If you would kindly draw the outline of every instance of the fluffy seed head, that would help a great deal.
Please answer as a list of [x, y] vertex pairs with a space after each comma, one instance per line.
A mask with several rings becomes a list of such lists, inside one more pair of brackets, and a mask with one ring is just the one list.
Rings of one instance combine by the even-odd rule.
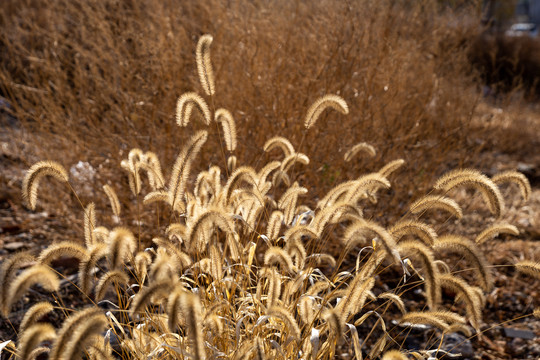
[[330, 94], [319, 98], [314, 102], [308, 110], [304, 122], [304, 126], [308, 129], [313, 126], [324, 110], [328, 108], [332, 108], [343, 114], [348, 114], [349, 111], [348, 106], [344, 99], [337, 95]]
[[206, 102], [202, 97], [197, 94], [193, 92], [188, 92], [180, 96], [177, 102], [176, 115], [176, 120], [178, 125], [182, 127], [187, 126], [190, 120], [191, 114], [194, 107], [196, 105], [202, 114], [205, 125], [209, 125], [211, 122], [211, 115], [210, 110]]
[[24, 330], [20, 335], [17, 347], [19, 357], [24, 360], [32, 358], [30, 356], [31, 353], [41, 342], [46, 341], [54, 340], [56, 337], [56, 332], [54, 328], [49, 324], [35, 324]]
[[23, 181], [22, 188], [22, 195], [25, 202], [31, 210], [35, 210], [37, 201], [39, 183], [44, 176], [51, 176], [62, 182], [68, 182], [69, 180], [68, 174], [64, 167], [58, 163], [53, 161], [40, 161], [32, 166], [28, 171]]
[[119, 217], [121, 212], [120, 202], [119, 201], [116, 193], [112, 187], [108, 185], [103, 185], [103, 189], [106, 195], [109, 200], [113, 213], [116, 217]]
[[353, 157], [357, 154], [361, 152], [365, 152], [367, 154], [371, 157], [373, 157], [376, 155], [376, 151], [374, 147], [371, 145], [364, 142], [362, 142], [355, 145], [345, 153], [344, 158], [345, 161], [347, 162], [351, 161]]
[[527, 201], [531, 194], [531, 186], [528, 180], [525, 175], [516, 171], [505, 171], [507, 172], [500, 173], [492, 177], [492, 181], [498, 185], [504, 183], [508, 183], [508, 182], [517, 184], [525, 201]]
[[202, 86], [205, 92], [209, 96], [214, 95], [215, 91], [215, 84], [213, 70], [211, 62], [210, 51], [210, 47], [213, 39], [212, 35], [206, 34], [201, 36], [198, 42], [196, 52], [196, 60], [199, 78]]
[[526, 261], [521, 261], [517, 263], [516, 262], [515, 266], [518, 271], [524, 274], [540, 279], [540, 262]]
[[231, 113], [225, 109], [221, 108], [215, 111], [215, 122], [221, 122], [224, 134], [225, 143], [226, 147], [229, 152], [233, 152], [236, 148], [237, 144], [237, 137], [235, 121]]
[[44, 289], [48, 291], [56, 291], [59, 289], [60, 283], [56, 275], [49, 267], [41, 265], [35, 265], [25, 270], [10, 283], [5, 303], [3, 304], [2, 313], [7, 316], [12, 305], [22, 297], [31, 286], [38, 284]]
[[286, 157], [291, 155], [295, 153], [295, 150], [293, 146], [289, 140], [283, 137], [278, 136], [270, 139], [266, 141], [262, 149], [266, 152], [270, 152], [272, 149], [277, 148], [281, 149]]
[[116, 227], [110, 234], [107, 242], [108, 250], [109, 250], [108, 257], [109, 263], [112, 269], [117, 269], [121, 268], [124, 263], [129, 256], [131, 256], [136, 249], [136, 242], [135, 238], [133, 234], [129, 229], [122, 227]]
[[48, 302], [39, 302], [26, 311], [25, 315], [19, 327], [19, 332], [24, 332], [28, 328], [33, 325], [37, 323], [40, 318], [54, 310], [53, 309], [53, 305]]
[[436, 183], [434, 187], [443, 191], [447, 192], [457, 187], [464, 186], [474, 187], [480, 191], [490, 210], [496, 217], [500, 217], [504, 209], [504, 201], [501, 193], [496, 184], [486, 176], [475, 170], [467, 169], [455, 170], [450, 172], [439, 179]]
[[79, 311], [71, 315], [63, 324], [61, 329], [59, 330], [57, 338], [52, 347], [49, 358], [52, 360], [75, 360], [81, 358], [81, 353], [92, 336], [100, 334], [107, 324], [107, 319], [100, 308], [91, 307], [84, 310]]
[[428, 195], [421, 198], [415, 202], [410, 206], [411, 213], [415, 214], [419, 214], [424, 212], [428, 210], [438, 209], [446, 211], [455, 216], [456, 218], [461, 219], [463, 215], [461, 207], [454, 200], [447, 197], [441, 196]]

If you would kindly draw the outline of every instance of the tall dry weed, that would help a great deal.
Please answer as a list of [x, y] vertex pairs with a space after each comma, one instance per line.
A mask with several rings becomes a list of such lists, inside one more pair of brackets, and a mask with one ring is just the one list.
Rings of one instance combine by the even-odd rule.
[[[94, 203], [74, 195], [81, 202], [84, 242], [61, 242], [47, 247], [27, 269], [19, 271], [33, 257], [21, 253], [2, 266], [2, 312], [5, 317], [29, 288], [37, 284], [50, 292], [66, 318], [58, 331], [43, 323], [30, 324], [38, 313], [51, 311], [48, 304], [31, 310], [16, 348], [25, 357], [48, 351], [51, 359], [102, 358], [272, 358], [331, 359], [342, 353], [360, 358], [401, 358], [406, 354], [419, 358], [439, 349], [408, 349], [402, 346], [403, 331], [427, 324], [440, 337], [459, 330], [471, 337], [480, 333], [485, 293], [492, 286], [488, 266], [475, 241], [440, 234], [421, 220], [415, 210], [396, 221], [389, 215], [375, 216], [372, 209], [381, 202], [391, 208], [391, 195], [412, 184], [401, 170], [407, 163], [405, 145], [396, 140], [396, 150], [378, 146], [377, 140], [393, 138], [406, 131], [408, 141], [418, 144], [419, 138], [441, 128], [416, 122], [412, 130], [393, 111], [407, 115], [402, 105], [414, 101], [400, 93], [404, 74], [366, 73], [358, 84], [353, 73], [348, 84], [337, 90], [329, 77], [321, 93], [299, 92], [302, 116], [292, 111], [293, 118], [276, 116], [284, 109], [276, 105], [253, 126], [247, 114], [253, 107], [242, 96], [229, 103], [221, 82], [227, 78], [223, 57], [209, 58], [209, 35], [202, 35], [197, 52], [198, 80], [206, 96], [189, 89], [178, 95], [176, 119], [169, 117], [174, 129], [164, 137], [184, 139], [156, 144], [156, 152], [145, 152], [149, 144], [138, 144], [117, 159], [124, 176], [112, 172], [111, 183], [100, 195], [105, 199]], [[437, 6], [424, 8], [389, 2], [359, 2], [357, 7], [385, 14], [388, 23], [378, 24], [374, 18], [368, 33], [358, 32], [355, 21], [345, 22], [335, 30], [338, 41], [335, 51], [318, 70], [322, 84], [328, 71], [339, 79], [354, 68], [338, 62], [358, 53], [343, 33], [365, 45], [368, 52], [376, 44], [375, 58], [354, 66], [375, 70], [392, 68], [390, 62], [404, 49], [386, 47], [397, 36], [387, 24], [395, 22], [403, 26], [401, 35], [415, 36], [415, 22], [421, 25], [426, 8], [436, 15]], [[453, 188], [469, 184], [484, 195], [486, 208], [499, 217], [504, 217], [504, 202], [497, 184], [511, 180], [527, 190], [529, 183], [517, 173], [492, 179], [476, 171], [456, 170], [435, 182], [434, 191], [447, 201], [430, 201], [465, 218], [468, 214], [451, 199]], [[371, 173], [343, 165], [343, 154], [361, 139], [356, 139], [342, 149], [339, 142], [362, 133], [341, 121], [370, 108], [371, 100], [381, 106], [378, 120], [389, 118], [397, 133], [387, 134], [382, 126], [371, 127], [377, 156]], [[67, 255], [78, 259], [83, 301], [88, 307], [71, 313], [59, 299], [59, 276], [69, 280], [66, 275], [51, 268], [51, 259]], [[458, 272], [450, 272], [449, 260], [439, 255], [446, 251], [458, 253], [470, 264], [482, 287], [474, 286]], [[28, 171], [23, 188], [32, 210], [43, 203], [43, 187], [31, 186], [42, 163]], [[89, 12], [118, 5], [117, 10], [142, 14], [152, 3], [125, 4], [88, 2], [77, 10]], [[224, 110], [242, 115], [235, 132], [243, 149], [232, 167], [223, 153], [235, 151], [232, 121]], [[327, 4], [296, 3], [294, 23], [298, 26], [309, 19], [305, 12], [326, 9]], [[398, 81], [396, 90], [385, 84], [383, 92], [391, 91], [394, 106], [383, 107], [377, 89], [380, 76], [384, 84]], [[328, 161], [334, 170], [343, 166], [345, 179], [310, 172]], [[277, 82], [262, 84], [250, 75], [251, 86], [271, 87], [278, 98], [290, 92]], [[439, 120], [457, 134], [467, 128], [457, 115]], [[299, 31], [289, 32], [284, 40], [276, 27], [276, 42], [298, 47]], [[355, 96], [348, 87], [362, 84], [364, 108], [349, 103]], [[289, 83], [310, 88], [309, 66]], [[537, 264], [520, 263], [515, 266], [524, 273], [537, 273]], [[354, 17], [355, 8], [336, 6], [330, 16], [343, 12]], [[248, 39], [239, 52], [259, 50]], [[145, 129], [150, 123], [131, 119], [128, 124]], [[258, 51], [241, 60], [259, 64]], [[410, 303], [418, 288], [423, 289], [424, 299]], [[298, 66], [289, 59], [275, 63], [279, 67]], [[333, 44], [320, 41], [319, 57]], [[251, 12], [259, 22], [254, 3], [241, 11]], [[275, 9], [286, 10], [292, 4], [278, 1]], [[234, 86], [244, 85], [245, 66]], [[334, 141], [312, 140], [323, 132]], [[200, 4], [187, 9], [213, 11]], [[117, 197], [112, 189], [125, 188], [123, 196]], [[400, 311], [397, 316], [387, 309], [394, 304]], [[221, 118], [224, 131], [210, 119]], [[443, 289], [453, 294], [452, 299], [443, 299]], [[314, 17], [318, 25], [325, 25], [325, 17]], [[212, 55], [222, 49], [215, 40]], [[267, 111], [264, 97], [260, 98], [261, 110]], [[322, 187], [311, 192], [314, 179]], [[327, 106], [338, 110], [335, 114], [325, 112]], [[365, 40], [375, 33], [389, 42], [376, 38]], [[118, 24], [129, 27], [128, 17]], [[341, 248], [341, 253], [332, 252], [332, 246]], [[423, 210], [432, 210], [425, 200]], [[296, 74], [284, 71], [284, 78]], [[51, 346], [43, 342], [55, 339]], [[396, 160], [386, 162], [387, 155]]]

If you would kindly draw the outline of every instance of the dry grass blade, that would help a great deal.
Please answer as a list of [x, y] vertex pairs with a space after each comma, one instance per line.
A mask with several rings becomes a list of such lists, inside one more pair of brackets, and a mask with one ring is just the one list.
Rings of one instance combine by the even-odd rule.
[[324, 110], [328, 108], [332, 108], [339, 112], [343, 114], [348, 114], [349, 110], [348, 106], [344, 99], [337, 95], [330, 94], [319, 98], [311, 105], [307, 112], [304, 122], [304, 126], [308, 129], [313, 126]]
[[371, 348], [368, 354], [368, 358], [373, 359], [377, 358], [380, 354], [385, 349], [387, 340], [387, 336], [386, 332], [384, 332], [375, 343]]
[[58, 163], [53, 161], [40, 161], [32, 166], [28, 171], [24, 178], [22, 186], [22, 195], [24, 200], [30, 209], [35, 210], [37, 200], [39, 184], [41, 180], [44, 176], [51, 176], [62, 182], [68, 182], [69, 180], [68, 174], [64, 167]]
[[196, 51], [196, 60], [199, 78], [202, 86], [206, 94], [210, 96], [215, 94], [215, 84], [213, 70], [211, 62], [210, 51], [210, 47], [213, 40], [213, 36], [206, 34], [199, 38]]

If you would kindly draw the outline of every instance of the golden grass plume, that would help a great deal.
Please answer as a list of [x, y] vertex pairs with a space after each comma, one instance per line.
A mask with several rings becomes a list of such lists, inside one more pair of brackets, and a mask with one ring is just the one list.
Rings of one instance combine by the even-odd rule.
[[44, 289], [48, 291], [58, 291], [60, 283], [56, 274], [49, 267], [41, 265], [35, 265], [25, 270], [11, 281], [2, 308], [2, 312], [4, 316], [7, 316], [12, 305], [22, 297], [28, 290], [31, 286], [38, 284]]
[[17, 354], [21, 359], [26, 360], [31, 358], [31, 352], [36, 349], [39, 344], [45, 341], [50, 341], [56, 339], [56, 332], [52, 325], [48, 324], [40, 323], [42, 324], [34, 324], [22, 331], [18, 341], [17, 348]]
[[52, 347], [49, 358], [52, 360], [72, 360], [79, 359], [86, 345], [93, 335], [97, 335], [101, 333], [103, 329], [107, 326], [107, 319], [100, 308], [90, 307], [76, 312], [68, 317], [58, 332], [58, 335]]
[[330, 94], [321, 97], [312, 104], [308, 110], [304, 120], [304, 125], [307, 130], [314, 125], [325, 109], [332, 108], [341, 113], [345, 115], [349, 113], [349, 109], [347, 104], [344, 99], [337, 95]]
[[34, 164], [28, 171], [23, 179], [22, 190], [22, 195], [24, 200], [30, 209], [35, 210], [36, 206], [39, 186], [41, 179], [46, 176], [51, 176], [62, 182], [68, 183], [69, 179], [68, 174], [64, 167], [57, 162], [51, 161], [41, 161]]
[[213, 40], [213, 36], [206, 34], [199, 38], [196, 51], [196, 60], [198, 73], [201, 84], [206, 94], [210, 96], [215, 94], [215, 83], [213, 71], [210, 54], [210, 47]]

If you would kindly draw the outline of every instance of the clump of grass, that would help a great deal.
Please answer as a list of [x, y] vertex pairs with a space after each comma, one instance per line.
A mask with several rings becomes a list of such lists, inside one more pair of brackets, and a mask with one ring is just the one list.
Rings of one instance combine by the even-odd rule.
[[[33, 282], [26, 278], [40, 276], [39, 283], [59, 297], [57, 276], [48, 265], [51, 259], [60, 256], [74, 256], [80, 260], [79, 279], [88, 307], [68, 315], [60, 330], [38, 322], [35, 315], [50, 312], [52, 307], [42, 303], [30, 311], [13, 355], [28, 358], [48, 352], [51, 359], [110, 359], [117, 358], [202, 359], [218, 357], [259, 359], [266, 358], [332, 359], [344, 351], [358, 359], [364, 357], [390, 359], [423, 356], [424, 352], [399, 346], [400, 326], [407, 328], [422, 325], [432, 326], [442, 336], [458, 330], [467, 334], [480, 331], [484, 294], [491, 286], [488, 264], [473, 241], [450, 235], [442, 237], [416, 215], [420, 205], [416, 202], [407, 217], [392, 226], [383, 226], [376, 217], [366, 218], [363, 214], [392, 184], [387, 178], [405, 162], [395, 159], [373, 174], [356, 174], [356, 179], [336, 185], [312, 209], [300, 200], [309, 194], [309, 188], [302, 186], [292, 164], [310, 165], [308, 156], [296, 151], [293, 142], [277, 136], [265, 144], [265, 150], [281, 149], [280, 159], [259, 166], [243, 165], [230, 170], [227, 158], [194, 176], [194, 164], [201, 161], [209, 135], [207, 130], [198, 130], [181, 148], [168, 182], [161, 175], [161, 165], [157, 157], [138, 149], [133, 149], [121, 163], [129, 179], [129, 187], [137, 203], [136, 220], [140, 213], [141, 193], [147, 192], [144, 202], [156, 223], [150, 235], [137, 227], [131, 230], [120, 216], [120, 204], [110, 185], [101, 194], [111, 201], [112, 211], [99, 211], [93, 203], [82, 207], [85, 223], [85, 246], [67, 242], [53, 245], [41, 253], [36, 264], [17, 275], [22, 262], [32, 258], [26, 254], [18, 255], [3, 265], [0, 274], [2, 309], [5, 316]], [[460, 216], [467, 216], [450, 197], [454, 188], [464, 186], [476, 187], [485, 196], [487, 208], [499, 218], [504, 210], [504, 200], [493, 180], [472, 169], [452, 171], [435, 184], [433, 197], [424, 201], [423, 209], [431, 210], [426, 201]], [[472, 265], [471, 272], [480, 278], [480, 287], [470, 283], [459, 275], [445, 272], [450, 266], [441, 254], [446, 250], [462, 254]], [[308, 109], [305, 126], [312, 129], [326, 104], [346, 114], [346, 100], [335, 95], [323, 95]], [[46, 162], [30, 168], [22, 192], [32, 208], [36, 206], [38, 187], [31, 181]], [[421, 283], [425, 285], [424, 303], [430, 310], [408, 310], [407, 299]], [[464, 310], [451, 311], [451, 305], [441, 299], [441, 289], [454, 291], [454, 301], [464, 303]], [[391, 289], [375, 280], [387, 273], [399, 274], [398, 284]], [[338, 259], [324, 251], [335, 236], [344, 250]], [[198, 70], [209, 97], [213, 94], [209, 72]], [[527, 273], [538, 274], [538, 264], [520, 263], [517, 268]], [[234, 157], [234, 132], [226, 131], [226, 149]], [[190, 111], [185, 111], [185, 96], [180, 96], [182, 125], [189, 123]], [[60, 164], [55, 163], [53, 175], [67, 173]], [[104, 226], [107, 216], [114, 217], [115, 227]], [[396, 315], [388, 311], [389, 305], [396, 305], [402, 314]], [[528, 188], [527, 180], [513, 173], [523, 188]], [[231, 130], [234, 119], [224, 119]], [[206, 57], [203, 65], [207, 69], [212, 65]], [[106, 313], [99, 307], [112, 304]], [[49, 348], [43, 340], [55, 340]], [[60, 178], [69, 184], [69, 178]]]
[[[277, 159], [277, 150], [265, 154], [260, 147], [273, 134], [285, 134], [299, 152], [310, 156], [312, 172], [296, 164], [294, 172], [302, 176], [313, 195], [320, 198], [338, 183], [355, 177], [360, 171], [380, 169], [389, 160], [403, 158], [408, 163], [398, 171], [414, 180], [394, 183], [395, 194], [380, 202], [381, 211], [403, 206], [409, 190], [418, 195], [427, 191], [432, 180], [450, 166], [474, 166], [476, 146], [471, 142], [469, 125], [477, 100], [476, 86], [468, 73], [467, 40], [478, 31], [467, 23], [474, 23], [474, 3], [453, 14], [435, 0], [408, 2], [388, 0], [376, 1], [362, 0], [350, 4], [333, 0], [309, 2], [282, 0], [258, 4], [243, 0], [232, 8], [220, 1], [175, 4], [153, 0], [131, 3], [112, 0], [69, 1], [57, 0], [29, 5], [17, 0], [6, 0], [0, 12], [0, 65], [0, 95], [8, 99], [23, 128], [44, 147], [30, 147], [23, 160], [31, 164], [42, 157], [57, 160], [60, 152], [70, 164], [83, 158], [95, 168], [105, 167], [89, 194], [78, 194], [85, 202], [94, 199], [106, 182], [118, 183], [122, 175], [113, 166], [132, 148], [153, 149], [164, 164], [172, 163], [177, 155], [171, 144], [183, 143], [193, 133], [178, 130], [173, 120], [178, 95], [188, 92], [213, 95], [204, 99], [214, 115], [218, 114], [215, 104], [229, 110], [237, 125], [237, 146], [230, 162], [258, 165]], [[327, 93], [345, 99], [351, 115], [342, 117], [339, 111], [325, 110], [315, 126], [306, 131], [303, 121], [310, 105]], [[201, 164], [221, 163], [226, 153], [222, 148], [221, 126], [213, 126], [206, 130], [210, 132]], [[360, 141], [367, 141], [379, 151], [372, 159], [358, 156], [346, 161], [344, 154]], [[194, 101], [182, 111], [192, 111], [192, 121], [186, 126], [200, 131], [210, 120]], [[118, 196], [128, 207], [129, 191], [119, 186]], [[197, 71], [184, 71], [193, 64], [192, 53], [198, 54]], [[214, 40], [195, 41], [204, 32], [213, 33]], [[201, 75], [204, 81], [193, 88], [189, 88]], [[218, 116], [221, 125], [227, 127], [226, 117]], [[40, 196], [54, 201], [55, 197], [43, 192]], [[454, 24], [459, 19], [468, 22], [457, 28]], [[40, 134], [47, 134], [47, 142], [41, 141]], [[206, 64], [212, 53], [212, 67]], [[196, 172], [207, 169], [196, 165]]]

